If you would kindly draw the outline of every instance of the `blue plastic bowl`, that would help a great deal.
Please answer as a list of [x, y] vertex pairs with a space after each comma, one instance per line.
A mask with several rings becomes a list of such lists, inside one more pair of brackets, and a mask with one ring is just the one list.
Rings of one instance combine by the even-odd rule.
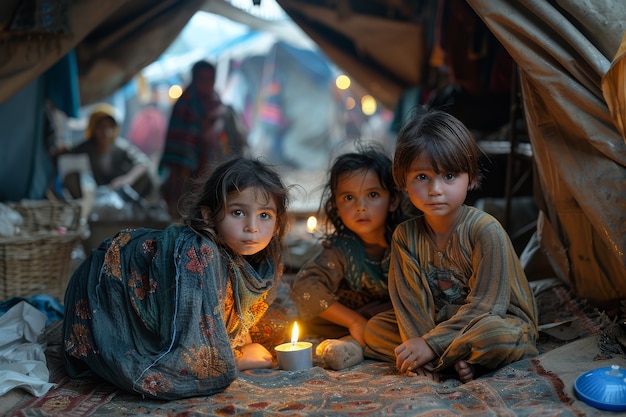
[[592, 406], [599, 409], [611, 411], [626, 411], [626, 371], [615, 364], [609, 367], [598, 368], [594, 370], [583, 373], [575, 380], [574, 386], [575, 392], [579, 399]]

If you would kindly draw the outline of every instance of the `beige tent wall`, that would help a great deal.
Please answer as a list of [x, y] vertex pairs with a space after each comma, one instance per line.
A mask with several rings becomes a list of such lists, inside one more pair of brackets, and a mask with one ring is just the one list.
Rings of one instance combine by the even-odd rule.
[[[578, 294], [606, 307], [626, 297], [626, 144], [612, 117], [602, 92], [602, 80], [619, 48], [626, 24], [626, 2], [561, 0], [555, 8], [550, 2], [537, 0], [515, 2], [491, 0], [467, 0], [470, 5], [507, 49], [519, 66], [524, 110], [544, 201], [538, 232], [541, 236], [541, 244], [557, 274], [572, 286]], [[619, 94], [623, 97], [623, 90], [607, 94]]]

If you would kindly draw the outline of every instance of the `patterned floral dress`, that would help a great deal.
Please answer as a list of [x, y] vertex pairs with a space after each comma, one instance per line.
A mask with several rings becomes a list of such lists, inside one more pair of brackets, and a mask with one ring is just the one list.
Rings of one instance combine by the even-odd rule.
[[233, 259], [212, 241], [183, 226], [171, 226], [163, 231], [148, 229], [123, 230], [113, 238], [102, 243], [72, 276], [65, 297], [64, 339], [64, 359], [70, 377], [97, 375], [126, 391], [139, 393], [147, 397], [167, 400], [194, 396], [211, 395], [224, 390], [236, 378], [237, 368], [234, 349], [244, 344], [246, 333], [266, 311], [275, 294], [275, 265], [266, 263], [254, 268], [243, 259]]
[[303, 323], [304, 330], [309, 337], [339, 338], [349, 334], [348, 329], [320, 318], [318, 315], [337, 302], [369, 318], [380, 312], [391, 308], [387, 280], [389, 264], [389, 250], [386, 251], [381, 259], [371, 259], [366, 253], [363, 244], [356, 235], [347, 232], [332, 243], [324, 242], [318, 253], [302, 267], [292, 285], [291, 296], [298, 311], [299, 320]]

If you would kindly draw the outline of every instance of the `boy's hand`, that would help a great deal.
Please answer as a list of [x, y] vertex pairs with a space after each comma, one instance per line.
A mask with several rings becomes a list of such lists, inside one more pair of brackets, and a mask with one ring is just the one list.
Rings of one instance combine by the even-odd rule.
[[404, 373], [411, 371], [415, 372], [415, 371], [423, 367], [436, 357], [435, 353], [423, 338], [412, 338], [395, 348], [396, 364], [397, 369]]
[[406, 375], [410, 377], [424, 376], [430, 379], [435, 382], [440, 382], [439, 374], [437, 372], [433, 371], [433, 367], [429, 365], [424, 366], [416, 369], [412, 371], [407, 371]]

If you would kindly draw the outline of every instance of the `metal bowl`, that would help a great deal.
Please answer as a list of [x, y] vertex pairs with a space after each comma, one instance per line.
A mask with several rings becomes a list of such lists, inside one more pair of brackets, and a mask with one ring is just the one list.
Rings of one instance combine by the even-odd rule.
[[575, 381], [574, 386], [575, 392], [579, 399], [592, 406], [599, 409], [611, 411], [626, 411], [626, 371], [617, 365], [599, 368], [581, 374]]

